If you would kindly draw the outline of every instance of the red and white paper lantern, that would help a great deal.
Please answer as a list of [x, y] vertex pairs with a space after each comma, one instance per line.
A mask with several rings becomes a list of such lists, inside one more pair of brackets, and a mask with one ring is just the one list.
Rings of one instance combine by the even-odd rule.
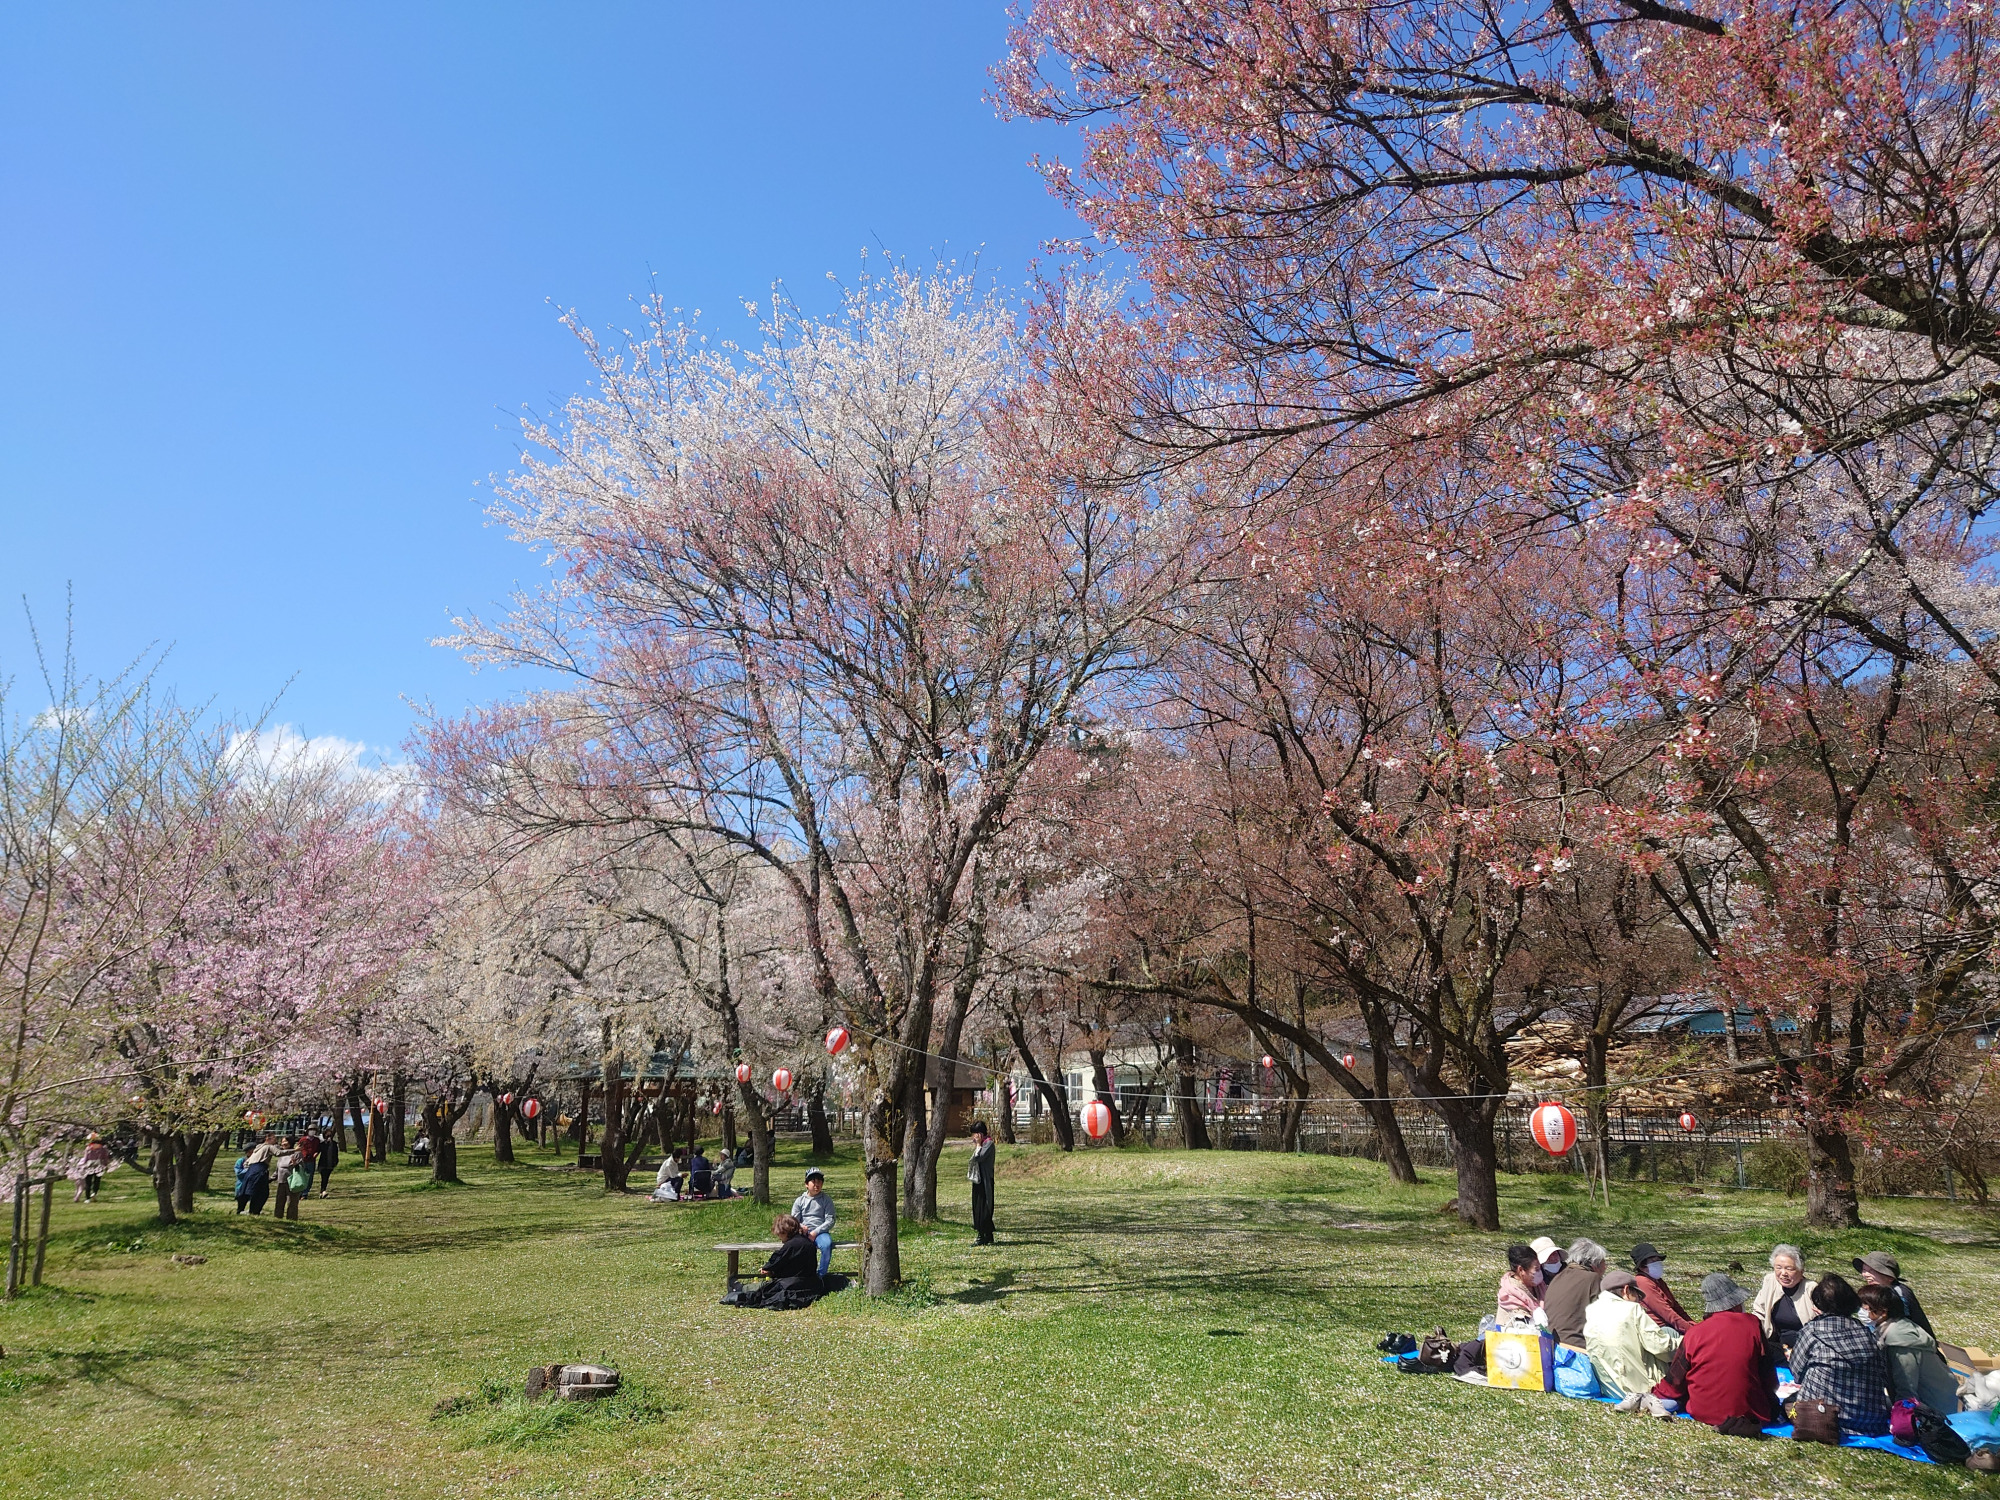
[[748, 1083], [752, 1075], [752, 1069], [748, 1063], [739, 1063], [735, 1070], [735, 1077], [739, 1083]]
[[723, 1111], [723, 1102], [719, 1099], [713, 1103], [712, 1113], [719, 1116]]
[[500, 1101], [503, 1106], [512, 1106], [515, 1096], [510, 1092], [502, 1095]]
[[830, 1056], [837, 1056], [848, 1046], [851, 1039], [848, 1029], [843, 1026], [835, 1026], [828, 1031], [824, 1040], [825, 1049]]
[[532, 1097], [522, 1102], [519, 1111], [522, 1117], [531, 1121], [539, 1115], [542, 1109], [540, 1101]]
[[779, 1067], [772, 1076], [772, 1085], [781, 1094], [789, 1091], [793, 1082], [793, 1075], [790, 1069]]
[[1113, 1120], [1109, 1107], [1103, 1101], [1093, 1099], [1085, 1104], [1080, 1113], [1080, 1123], [1086, 1135], [1093, 1140], [1100, 1140], [1110, 1133]]
[[244, 1119], [252, 1130], [261, 1130], [266, 1122], [266, 1116], [259, 1112], [253, 1110], [245, 1113]]
[[1535, 1143], [1551, 1155], [1562, 1156], [1577, 1142], [1577, 1132], [1574, 1117], [1569, 1109], [1558, 1103], [1549, 1102], [1537, 1106], [1531, 1115], [1530, 1130]]
[[1678, 1122], [1682, 1131], [1693, 1132], [1698, 1129], [1699, 1123], [1695, 1115], [1690, 1112], [1683, 1112], [1678, 1118]]
[[1357, 1059], [1352, 1052], [1343, 1054], [1340, 1060], [1343, 1068], [1351, 1072], [1356, 1067]]
[[1260, 1058], [1260, 1065], [1266, 1072], [1275, 1068], [1275, 1059], [1270, 1055], [1266, 1054]]

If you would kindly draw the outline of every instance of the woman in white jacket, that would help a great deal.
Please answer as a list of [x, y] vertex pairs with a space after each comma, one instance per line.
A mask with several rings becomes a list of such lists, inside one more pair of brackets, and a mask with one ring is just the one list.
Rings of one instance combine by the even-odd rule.
[[1771, 1267], [1748, 1310], [1758, 1317], [1778, 1363], [1789, 1366], [1792, 1343], [1803, 1326], [1820, 1315], [1811, 1298], [1817, 1282], [1805, 1275], [1802, 1251], [1794, 1245], [1780, 1244], [1774, 1248], [1770, 1258]]

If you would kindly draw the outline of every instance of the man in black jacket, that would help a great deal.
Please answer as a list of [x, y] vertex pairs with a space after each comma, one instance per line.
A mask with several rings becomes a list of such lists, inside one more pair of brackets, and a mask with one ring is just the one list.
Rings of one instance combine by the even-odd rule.
[[994, 1244], [993, 1212], [994, 1208], [995, 1146], [984, 1122], [975, 1121], [971, 1128], [973, 1150], [967, 1177], [971, 1185], [972, 1213], [977, 1234], [974, 1244], [985, 1246]]

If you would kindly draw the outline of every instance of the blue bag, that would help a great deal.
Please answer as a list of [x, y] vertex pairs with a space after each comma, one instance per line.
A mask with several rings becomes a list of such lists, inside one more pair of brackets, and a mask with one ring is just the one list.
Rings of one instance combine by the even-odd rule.
[[1578, 1398], [1594, 1398], [1601, 1395], [1601, 1386], [1593, 1364], [1585, 1351], [1558, 1344], [1554, 1351], [1554, 1383], [1556, 1391], [1565, 1397]]

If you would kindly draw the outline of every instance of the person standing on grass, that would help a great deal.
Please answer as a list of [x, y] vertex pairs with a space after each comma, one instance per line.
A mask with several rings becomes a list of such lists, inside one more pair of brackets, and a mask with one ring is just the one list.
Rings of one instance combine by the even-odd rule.
[[834, 1205], [824, 1189], [824, 1174], [815, 1167], [806, 1176], [804, 1190], [795, 1200], [790, 1213], [799, 1221], [803, 1232], [818, 1246], [818, 1274], [824, 1278], [830, 1266], [835, 1218]]
[[317, 1158], [317, 1165], [319, 1181], [319, 1198], [324, 1199], [327, 1195], [327, 1185], [338, 1159], [340, 1150], [337, 1132], [330, 1132], [322, 1139]]
[[994, 1245], [995, 1146], [984, 1121], [975, 1121], [971, 1127], [973, 1149], [968, 1174], [971, 1190], [972, 1215], [976, 1231], [975, 1245], [986, 1246]]
[[288, 1137], [282, 1154], [277, 1157], [272, 1166], [276, 1196], [274, 1218], [297, 1220], [299, 1202], [304, 1196], [310, 1181], [310, 1172], [298, 1142]]

